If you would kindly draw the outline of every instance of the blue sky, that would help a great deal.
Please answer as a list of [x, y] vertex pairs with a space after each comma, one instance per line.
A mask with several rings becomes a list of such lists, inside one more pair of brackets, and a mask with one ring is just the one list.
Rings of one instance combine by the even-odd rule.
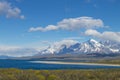
[[[47, 43], [52, 42], [59, 41], [65, 39], [76, 39], [79, 41], [85, 41], [90, 38], [102, 39], [106, 39], [115, 41], [119, 42], [120, 36], [120, 17], [119, 19], [120, 13], [120, 0], [0, 0], [0, 28], [1, 26], [0, 33], [0, 45], [3, 46], [11, 46], [30, 47], [41, 47], [46, 45], [45, 42]], [[72, 25], [71, 27], [67, 26], [67, 30], [63, 25], [62, 27], [63, 23], [66, 25]], [[51, 28], [49, 25], [52, 25], [52, 29], [47, 30], [45, 29], [46, 27]], [[115, 38], [115, 39], [111, 39], [109, 35], [113, 35], [113, 38]], [[74, 23], [74, 19], [76, 21], [77, 19], [78, 23]], [[85, 22], [81, 23], [81, 22], [84, 18]], [[65, 18], [67, 22], [63, 22]], [[97, 24], [94, 24], [94, 20], [95, 22]], [[71, 22], [73, 24], [68, 24]], [[85, 25], [83, 26], [78, 26], [80, 25]]]

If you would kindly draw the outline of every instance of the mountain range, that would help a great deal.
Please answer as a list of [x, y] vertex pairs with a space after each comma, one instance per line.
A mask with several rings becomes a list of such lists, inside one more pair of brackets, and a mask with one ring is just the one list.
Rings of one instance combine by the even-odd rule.
[[53, 44], [48, 47], [48, 48], [41, 51], [36, 55], [41, 55], [54, 54], [58, 55], [63, 54], [94, 54], [92, 53], [101, 54], [120, 54], [120, 43], [115, 42], [107, 40], [105, 41], [97, 41], [93, 39], [90, 39], [90, 40], [83, 42], [79, 43], [81, 42], [68, 41], [64, 41], [64, 42], [60, 44], [56, 43], [58, 44]]
[[4, 55], [0, 55], [0, 59], [7, 59], [12, 58], [14, 57]]

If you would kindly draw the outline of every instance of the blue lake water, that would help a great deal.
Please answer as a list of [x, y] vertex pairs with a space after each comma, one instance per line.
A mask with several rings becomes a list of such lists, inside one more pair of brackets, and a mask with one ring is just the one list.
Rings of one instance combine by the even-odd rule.
[[24, 60], [0, 60], [0, 68], [12, 68], [25, 69], [29, 69], [44, 70], [46, 69], [49, 70], [64, 69], [101, 69], [116, 68], [120, 68], [120, 66], [102, 66], [98, 65], [100, 66], [96, 65], [98, 66], [94, 65], [76, 65], [62, 64], [51, 64], [37, 63], [31, 63], [30, 61]]

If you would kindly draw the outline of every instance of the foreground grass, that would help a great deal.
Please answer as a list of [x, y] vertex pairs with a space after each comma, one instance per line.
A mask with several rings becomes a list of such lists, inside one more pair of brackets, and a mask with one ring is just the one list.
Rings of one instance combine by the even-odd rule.
[[120, 69], [108, 69], [92, 70], [27, 70], [11, 69], [0, 69], [0, 80], [120, 80]]

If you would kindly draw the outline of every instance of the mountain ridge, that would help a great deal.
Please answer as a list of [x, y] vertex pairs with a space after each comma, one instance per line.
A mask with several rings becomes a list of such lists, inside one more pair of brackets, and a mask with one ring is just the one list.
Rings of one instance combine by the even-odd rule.
[[[120, 44], [116, 42], [110, 41], [97, 41], [93, 39], [88, 39], [90, 40], [81, 43], [79, 42], [74, 42], [71, 44], [70, 42], [69, 46], [65, 43], [63, 43], [57, 46], [58, 45], [54, 44], [48, 47], [48, 48], [41, 51], [36, 55], [40, 55], [55, 54], [59, 55], [62, 54], [89, 54], [93, 53], [104, 54], [108, 54], [112, 53], [113, 54], [118, 53], [116, 54], [120, 53]], [[67, 43], [69, 43], [68, 41]]]

